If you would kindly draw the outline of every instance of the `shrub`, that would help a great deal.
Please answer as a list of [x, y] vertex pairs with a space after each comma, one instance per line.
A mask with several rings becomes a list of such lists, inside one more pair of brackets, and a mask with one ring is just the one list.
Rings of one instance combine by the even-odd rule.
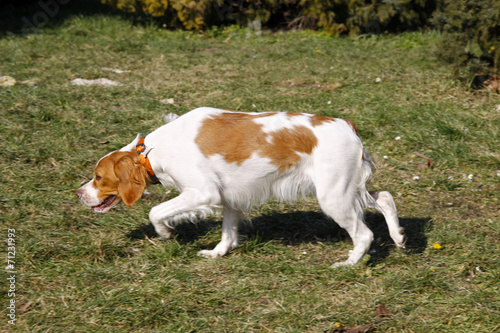
[[227, 25], [236, 23], [242, 25], [255, 21], [259, 21], [269, 27], [300, 28], [323, 29], [331, 34], [339, 34], [380, 33], [386, 31], [398, 31], [418, 28], [426, 25], [435, 7], [435, 1], [419, 0], [262, 0], [258, 1], [244, 0], [101, 0], [105, 3], [127, 12], [146, 14], [160, 19], [170, 27], [183, 27], [190, 30], [198, 30], [214, 25]]
[[443, 0], [434, 15], [432, 21], [436, 27], [444, 32], [443, 40], [438, 51], [438, 56], [445, 60], [454, 64], [455, 74], [461, 78], [475, 78], [470, 82], [474, 85], [480, 85], [486, 81], [498, 84], [497, 72], [500, 58], [500, 0], [467, 0], [463, 1], [449, 0]]
[[134, 0], [102, 0], [102, 2], [112, 6], [127, 13], [142, 14], [152, 17], [164, 23], [167, 27], [172, 28], [182, 27], [189, 30], [198, 30], [206, 27], [205, 19], [210, 16], [213, 8], [222, 3], [223, 0]]
[[360, 33], [381, 33], [387, 31], [394, 32], [406, 30], [412, 30], [424, 27], [434, 11], [435, 6], [433, 1], [419, 0], [331, 0], [324, 1], [317, 0], [302, 0], [305, 15], [312, 18], [317, 22], [317, 26], [324, 29], [332, 34], [338, 34], [346, 32], [352, 35], [356, 35]]

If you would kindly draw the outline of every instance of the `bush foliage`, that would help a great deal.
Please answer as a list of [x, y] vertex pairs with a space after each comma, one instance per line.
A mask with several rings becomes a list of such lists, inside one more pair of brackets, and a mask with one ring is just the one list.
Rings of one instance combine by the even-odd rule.
[[443, 0], [434, 15], [433, 22], [436, 27], [444, 32], [442, 44], [438, 51], [440, 57], [455, 64], [456, 73], [460, 76], [472, 73], [473, 75], [482, 79], [491, 78], [498, 80], [496, 76], [500, 58], [500, 0], [469, 0], [463, 1]]
[[367, 33], [379, 33], [385, 31], [396, 31], [419, 28], [426, 25], [435, 8], [435, 2], [424, 0], [263, 0], [259, 1], [241, 0], [102, 0], [102, 1], [126, 12], [145, 14], [160, 19], [169, 27], [174, 28], [181, 27], [191, 30], [203, 29], [213, 25], [224, 25], [234, 23], [244, 25], [257, 20], [269, 27], [323, 29], [328, 32], [336, 35], [346, 33], [352, 34]]

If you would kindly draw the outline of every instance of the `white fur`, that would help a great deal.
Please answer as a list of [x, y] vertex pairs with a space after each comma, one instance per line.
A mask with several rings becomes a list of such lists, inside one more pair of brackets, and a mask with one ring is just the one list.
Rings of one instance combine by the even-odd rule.
[[94, 185], [94, 179], [92, 179], [80, 188], [77, 193], [79, 198], [82, 203], [83, 204], [89, 206], [96, 206], [100, 204], [101, 203], [98, 197], [99, 192], [98, 190]]
[[[270, 133], [286, 128], [305, 126], [313, 132], [319, 142], [311, 154], [301, 153], [299, 163], [285, 172], [280, 172], [270, 159], [256, 152], [241, 164], [229, 163], [220, 154], [205, 156], [197, 145], [196, 140], [204, 120], [228, 111], [210, 108], [199, 108], [180, 117], [149, 134], [145, 139], [145, 145], [151, 149], [148, 156], [155, 173], [163, 185], [175, 185], [180, 192], [179, 196], [152, 208], [149, 217], [157, 232], [162, 238], [170, 238], [176, 223], [199, 216], [203, 217], [223, 206], [222, 240], [213, 250], [203, 250], [198, 254], [208, 257], [218, 257], [226, 254], [238, 245], [238, 223], [241, 212], [247, 211], [253, 206], [263, 203], [272, 197], [287, 201], [294, 200], [300, 195], [311, 193], [316, 196], [323, 211], [348, 232], [353, 241], [354, 249], [345, 262], [336, 263], [333, 267], [356, 264], [368, 250], [374, 235], [363, 222], [363, 208], [374, 208], [382, 212], [386, 218], [392, 238], [399, 247], [404, 246], [404, 235], [400, 227], [393, 199], [388, 192], [369, 194], [365, 186], [372, 176], [371, 161], [364, 150], [360, 139], [348, 123], [339, 119], [314, 127], [311, 122], [312, 115], [287, 116], [284, 112], [261, 118], [254, 112], [254, 121], [262, 125], [263, 131]], [[134, 150], [137, 139], [121, 150]]]

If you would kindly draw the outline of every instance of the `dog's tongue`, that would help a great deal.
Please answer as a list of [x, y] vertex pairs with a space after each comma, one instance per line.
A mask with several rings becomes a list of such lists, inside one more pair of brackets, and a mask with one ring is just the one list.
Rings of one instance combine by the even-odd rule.
[[92, 210], [97, 213], [103, 213], [109, 210], [109, 208], [116, 198], [116, 195], [112, 195], [107, 198], [100, 204], [92, 207]]

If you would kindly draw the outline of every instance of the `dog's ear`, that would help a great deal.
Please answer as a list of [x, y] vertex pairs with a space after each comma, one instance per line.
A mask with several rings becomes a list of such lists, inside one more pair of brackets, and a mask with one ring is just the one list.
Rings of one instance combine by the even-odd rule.
[[136, 147], [140, 138], [141, 138], [141, 134], [138, 134], [134, 140], [131, 143], [124, 147], [119, 150], [121, 151], [128, 152], [132, 152], [136, 151], [137, 148]]
[[146, 177], [145, 172], [136, 155], [131, 156], [124, 156], [115, 166], [115, 173], [119, 179], [118, 188], [119, 195], [123, 201], [127, 206], [131, 206], [137, 202], [141, 197], [146, 187]]

